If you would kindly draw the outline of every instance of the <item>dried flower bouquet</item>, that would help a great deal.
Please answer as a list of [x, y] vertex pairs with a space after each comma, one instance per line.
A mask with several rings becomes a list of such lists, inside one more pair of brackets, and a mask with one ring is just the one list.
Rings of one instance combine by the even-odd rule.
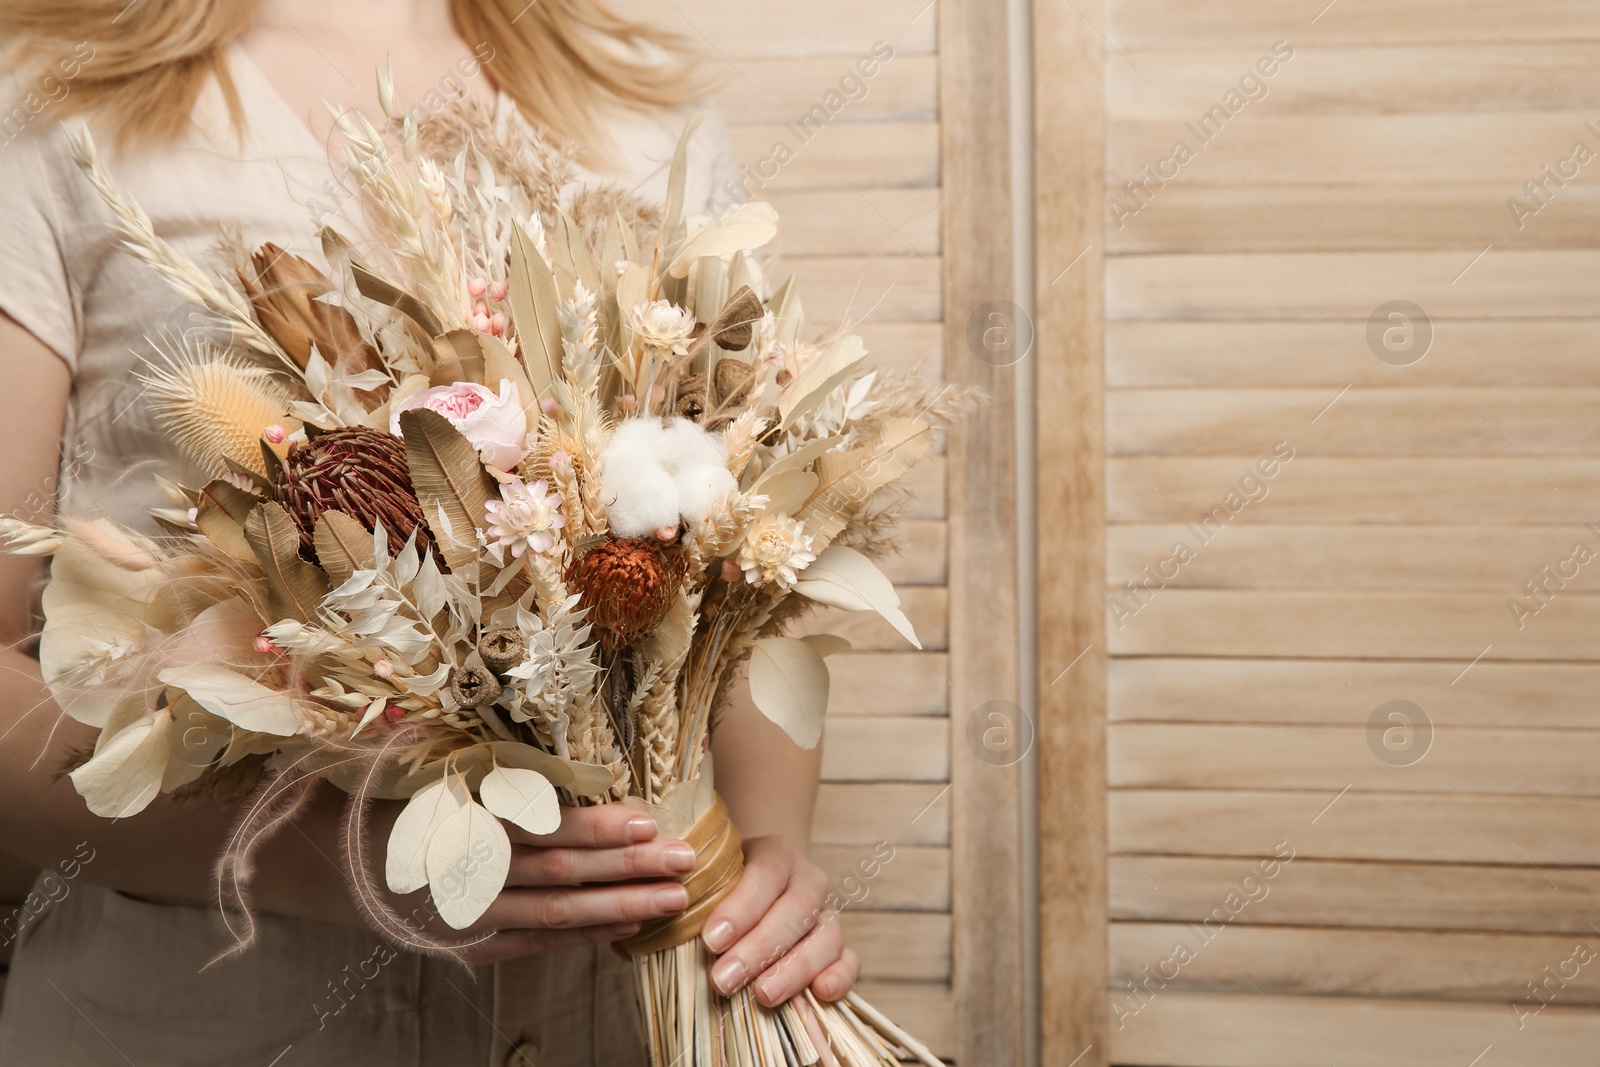
[[746, 661], [753, 702], [803, 747], [818, 744], [828, 692], [827, 655], [849, 647], [840, 637], [783, 637], [781, 627], [811, 604], [875, 612], [916, 643], [895, 591], [871, 559], [893, 548], [893, 483], [924, 455], [965, 399], [864, 371], [862, 341], [846, 334], [810, 344], [792, 284], [763, 301], [750, 255], [777, 232], [769, 205], [744, 204], [715, 219], [682, 215], [685, 130], [663, 213], [607, 189], [571, 192], [571, 163], [524, 124], [463, 105], [418, 126], [392, 117], [383, 132], [352, 111], [339, 119], [373, 247], [365, 261], [334, 231], [321, 234], [328, 272], [270, 245], [237, 258], [235, 285], [178, 256], [102, 169], [86, 134], [76, 141], [80, 165], [114, 212], [127, 250], [210, 314], [215, 330], [166, 340], [144, 375], [153, 418], [192, 466], [190, 485], [164, 481], [160, 537], [81, 519], [50, 526], [4, 520], [11, 551], [52, 556], [40, 654], [44, 676], [64, 711], [101, 732], [70, 777], [93, 812], [113, 819], [135, 815], [159, 794], [249, 796], [218, 870], [219, 901], [242, 948], [253, 936], [247, 877], [252, 852], [326, 780], [349, 792], [345, 863], [353, 893], [376, 927], [417, 950], [449, 951], [388, 908], [362, 848], [368, 800], [408, 799], [389, 840], [384, 881], [396, 894], [428, 889], [440, 917], [457, 930], [473, 924], [503, 887], [512, 850], [502, 819], [537, 835], [557, 827], [561, 804], [624, 801], [652, 806], [665, 831], [697, 845], [688, 914], [649, 926], [631, 942], [656, 1065], [939, 1062], [858, 996], [827, 1005], [805, 996], [775, 1011], [712, 990], [698, 924], [740, 877], [740, 841], [714, 791], [706, 748], [726, 685]]

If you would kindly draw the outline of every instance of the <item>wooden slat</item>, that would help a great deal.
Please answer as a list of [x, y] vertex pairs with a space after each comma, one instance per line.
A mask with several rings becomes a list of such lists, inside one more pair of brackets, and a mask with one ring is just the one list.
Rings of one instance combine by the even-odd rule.
[[[795, 634], [832, 633], [849, 640], [855, 650], [902, 652], [911, 649], [904, 638], [875, 612], [849, 612], [827, 606], [799, 620], [792, 629]], [[899, 590], [902, 610], [910, 620], [926, 652], [947, 648], [948, 596], [944, 587], [924, 586], [908, 586]], [[939, 674], [946, 669], [939, 660], [923, 657], [922, 662], [931, 673]]]
[[1593, 455], [1600, 451], [1600, 389], [1566, 388], [1483, 389], [1423, 388], [1352, 389], [1331, 406], [1327, 389], [1165, 389], [1112, 391], [1107, 398], [1107, 432], [1122, 454], [1235, 455], [1260, 447], [1262, 441], [1294, 440], [1297, 453], [1308, 455]]
[[941, 269], [938, 258], [905, 254], [903, 247], [878, 256], [787, 257], [772, 262], [767, 270], [774, 279], [795, 278], [808, 315], [823, 320], [864, 320], [875, 318], [891, 321], [935, 321], [941, 316]]
[[[1513, 50], [1500, 40], [1480, 44], [1356, 45], [1341, 47], [1307, 46], [1301, 39], [1292, 58], [1265, 82], [1267, 95], [1248, 104], [1251, 114], [1297, 114], [1403, 112], [1443, 113], [1488, 110], [1566, 110], [1600, 108], [1600, 43], [1575, 41], [1530, 41]], [[1210, 107], [1267, 51], [1252, 41], [1252, 47], [1144, 49], [1128, 53], [1138, 69], [1118, 61], [1107, 67], [1108, 109], [1114, 117], [1190, 121]]]
[[[1492, 244], [1495, 249], [1592, 248], [1600, 243], [1600, 190], [1570, 183], [1547, 207], [1530, 198], [1520, 182], [1492, 184], [1288, 185], [1257, 183], [1256, 190], [1246, 186], [1179, 185], [1174, 181], [1133, 217], [1121, 217], [1107, 204], [1110, 250], [1117, 253], [1301, 252], [1312, 246], [1325, 252], [1456, 249], [1473, 255]], [[1520, 201], [1528, 210], [1512, 211], [1511, 201]]]
[[948, 710], [948, 657], [941, 652], [919, 652], [902, 644], [895, 651], [881, 652], [852, 651], [829, 657], [831, 682], [828, 715], [912, 715], [943, 716]]
[[909, 494], [910, 502], [902, 517], [912, 519], [944, 518], [946, 503], [946, 463], [943, 456], [935, 455], [922, 461], [897, 483], [902, 488]]
[[1105, 736], [1106, 692], [1104, 539], [1107, 514], [1106, 444], [1102, 434], [1106, 359], [1105, 222], [1106, 40], [1097, 25], [1105, 8], [1033, 0], [1034, 302], [1038, 356], [1034, 373], [1037, 557], [1049, 564], [1035, 567], [1039, 642], [1036, 683], [1039, 696], [1038, 842], [1041, 1063], [1104, 1067], [1112, 1062], [1105, 988], [1108, 979], [1105, 814]]
[[1358, 721], [1344, 726], [1117, 723], [1108, 730], [1108, 765], [1112, 786], [1134, 788], [1325, 790], [1324, 805], [1341, 789], [1443, 793], [1455, 800], [1492, 793], [1600, 797], [1600, 730], [1507, 730], [1462, 727], [1433, 731], [1432, 746], [1415, 762], [1401, 767], [1380, 760], [1369, 743], [1366, 716]]
[[[1210, 916], [1213, 931], [1243, 924], [1342, 926], [1594, 935], [1590, 922], [1600, 901], [1600, 872], [1592, 869], [1551, 870], [1551, 881], [1534, 868], [1382, 863], [1353, 863], [1297, 859], [1279, 867], [1276, 877], [1264, 882], [1256, 865], [1240, 858], [1214, 859], [1147, 856], [1113, 857], [1110, 866], [1112, 918], [1201, 923]], [[1239, 907], [1247, 890], [1259, 899]], [[1254, 881], [1241, 887], [1247, 875]]]
[[944, 585], [947, 579], [948, 571], [947, 526], [942, 521], [926, 520], [903, 520], [897, 528], [903, 547], [901, 552], [877, 560], [880, 570], [898, 587], [906, 585]]
[[1106, 30], [1120, 48], [1241, 46], [1264, 51], [1264, 43], [1280, 37], [1310, 44], [1353, 43], [1365, 45], [1413, 42], [1485, 42], [1504, 46], [1506, 40], [1529, 41], [1600, 38], [1600, 12], [1583, 0], [1477, 0], [1461, 7], [1448, 0], [1411, 0], [1400, 6], [1386, 0], [1340, 0], [1337, 8], [1324, 14], [1284, 0], [1234, 0], [1226, 4], [1193, 5], [1182, 0], [1118, 0]]
[[948, 914], [860, 911], [849, 909], [840, 917], [847, 942], [861, 958], [863, 975], [876, 979], [945, 981], [951, 976], [951, 920]]
[[1552, 1005], [1520, 1031], [1513, 1013], [1503, 1004], [1472, 1005], [1351, 998], [1332, 998], [1163, 992], [1113, 1036], [1113, 1055], [1118, 1063], [1168, 1067], [1326, 1067], [1330, 1064], [1358, 1064], [1362, 1067], [1462, 1067], [1476, 1059], [1502, 1067], [1547, 1067], [1584, 1062], [1600, 1039], [1600, 1014]]
[[[1108, 531], [1108, 579], [1113, 589], [1147, 580], [1146, 569], [1169, 588], [1248, 587], [1298, 589], [1372, 589], [1484, 590], [1503, 596], [1522, 593], [1523, 584], [1538, 577], [1540, 568], [1569, 558], [1580, 540], [1600, 552], [1600, 536], [1581, 526], [1259, 525], [1240, 523], [1206, 541], [1192, 524], [1121, 525]], [[1574, 589], [1600, 589], [1600, 575], [1591, 583], [1579, 568]], [[1180, 564], [1176, 544], [1187, 544], [1193, 557]]]
[[1475, 264], [1473, 252], [1317, 253], [1308, 249], [1302, 254], [1128, 256], [1111, 258], [1107, 265], [1108, 314], [1114, 319], [1358, 319], [1362, 328], [1375, 309], [1404, 293], [1431, 317], [1515, 318], [1600, 316], [1600, 250], [1491, 251]]
[[[883, 854], [877, 845], [813, 846], [810, 858], [830, 875], [832, 891], [855, 907], [884, 911], [949, 912], [951, 903], [949, 852], [947, 848], [903, 845], [893, 846], [893, 856], [885, 863], [876, 858]], [[866, 878], [863, 872], [874, 870], [874, 863], [878, 872], [876, 877]]]
[[883, 0], [866, 10], [847, 0], [829, 0], [781, 9], [727, 3], [722, 0], [616, 0], [612, 5], [618, 12], [686, 37], [691, 44], [709, 48], [714, 55], [732, 56], [736, 66], [748, 76], [747, 86], [760, 86], [763, 66], [756, 57], [865, 53], [880, 39], [889, 41], [900, 54], [932, 53], [935, 45], [935, 18], [920, 14], [917, 0]]
[[[1582, 523], [1594, 518], [1591, 502], [1600, 494], [1600, 461], [1591, 458], [1539, 457], [1533, 465], [1521, 458], [1330, 458], [1307, 456], [1293, 460], [1292, 475], [1276, 479], [1270, 496], [1244, 512], [1250, 522], [1399, 522], [1481, 524], [1487, 515], [1514, 516], [1523, 523]], [[1108, 505], [1112, 522], [1194, 521], [1216, 508], [1258, 457], [1254, 454], [1228, 458], [1113, 458], [1108, 461]], [[1271, 441], [1262, 441], [1261, 453], [1271, 448]]]
[[1115, 845], [1127, 853], [1226, 856], [1257, 856], [1264, 840], [1294, 840], [1299, 856], [1310, 859], [1379, 860], [1479, 864], [1600, 865], [1600, 799], [1497, 796], [1476, 792], [1469, 802], [1459, 794], [1365, 793], [1354, 789], [1334, 801], [1328, 792], [1244, 791], [1121, 789], [1111, 794], [1108, 833]]
[[1478, 1001], [1521, 1005], [1525, 1011], [1539, 1006], [1524, 983], [1543, 980], [1546, 967], [1567, 981], [1559, 987], [1552, 983], [1555, 1003], [1561, 1006], [1600, 1006], [1600, 968], [1573, 964], [1574, 938], [1531, 935], [1237, 926], [1207, 942], [1189, 925], [1160, 923], [1114, 923], [1110, 929], [1113, 993], [1147, 977], [1144, 968], [1171, 975], [1174, 948], [1180, 940], [1196, 950], [1171, 986], [1174, 991], [1254, 993], [1251, 983], [1272, 995], [1356, 996]]
[[823, 779], [829, 781], [917, 781], [946, 782], [949, 777], [948, 725], [940, 718], [863, 716], [835, 716], [827, 721], [824, 733]]
[[[1307, 590], [1202, 590], [1168, 589], [1159, 591], [1137, 614], [1119, 614], [1108, 635], [1111, 653], [1121, 655], [1372, 658], [1457, 660], [1462, 668], [1480, 654], [1500, 660], [1600, 660], [1600, 645], [1593, 637], [1600, 625], [1600, 595], [1564, 591], [1520, 629], [1505, 594]], [[1336, 667], [1329, 666], [1328, 679], [1344, 683]], [[1132, 603], [1131, 596], [1112, 603]]]
[[818, 844], [871, 845], [883, 840], [895, 845], [904, 844], [945, 846], [949, 844], [949, 791], [947, 786], [928, 783], [860, 784], [824, 783], [819, 790], [812, 840]]
[[937, 1056], [953, 1061], [958, 1046], [953, 999], [949, 984], [935, 982], [887, 981], [866, 980], [858, 983], [857, 990], [876, 1007], [916, 1036]]
[[850, 181], [861, 187], [934, 186], [939, 184], [938, 124], [934, 123], [851, 123], [840, 120], [805, 138], [782, 123], [736, 126], [731, 130], [738, 160], [756, 175], [747, 188], [757, 199], [771, 191], [813, 188], [848, 188]]
[[[1325, 387], [1330, 397], [1345, 386], [1582, 386], [1600, 386], [1600, 361], [1591, 357], [1600, 346], [1600, 322], [1576, 320], [1499, 322], [1442, 320], [1434, 322], [1433, 348], [1420, 362], [1401, 368], [1378, 361], [1367, 344], [1363, 322], [1122, 322], [1109, 327], [1106, 371], [1112, 387], [1171, 386]], [[1518, 351], [1518, 359], [1506, 359], [1507, 351]]]
[[790, 256], [901, 255], [915, 253], [936, 256], [940, 250], [938, 188], [864, 188], [860, 189], [773, 191], [763, 197], [775, 206], [781, 219], [779, 239], [763, 251]]
[[937, 59], [932, 55], [900, 52], [887, 62], [880, 62], [873, 77], [860, 79], [866, 86], [865, 94], [848, 83], [841, 89], [839, 82], [852, 74], [861, 77], [856, 62], [868, 53], [765, 58], [748, 65], [733, 57], [755, 83], [755, 88], [735, 73], [726, 78], [717, 99], [730, 124], [769, 122], [777, 115], [797, 118], [822, 102], [830, 91], [839, 91], [848, 101], [836, 116], [843, 121], [933, 121], [936, 117], [936, 91]]
[[1174, 120], [1129, 120], [1113, 122], [1108, 133], [1107, 173], [1110, 195], [1119, 195], [1123, 181], [1137, 177], [1143, 167], [1172, 155], [1174, 140], [1185, 140], [1196, 155], [1179, 171], [1184, 184], [1209, 184], [1355, 182], [1391, 183], [1472, 181], [1519, 184], [1541, 177], [1540, 168], [1570, 155], [1575, 140], [1595, 136], [1584, 128], [1593, 116], [1586, 112], [1483, 112], [1474, 114], [1322, 115], [1270, 116], [1244, 112], [1231, 117], [1218, 132], [1216, 120], [1204, 129], [1195, 115], [1195, 131]]
[[[920, 322], [898, 323], [870, 320], [853, 325], [848, 331], [860, 335], [868, 348], [871, 365], [893, 374], [917, 374], [925, 381], [938, 382], [942, 374], [942, 329], [939, 324]], [[825, 326], [818, 330], [819, 336], [825, 336], [830, 329]]]
[[1022, 1067], [1027, 1058], [1030, 1017], [1025, 986], [1026, 862], [1023, 774], [1002, 772], [982, 761], [966, 741], [965, 722], [971, 710], [988, 701], [1021, 702], [1024, 659], [1019, 580], [1019, 461], [1015, 430], [1018, 406], [1029, 401], [1015, 371], [972, 358], [968, 324], [986, 302], [1015, 299], [1013, 175], [1011, 21], [1017, 14], [986, 0], [945, 0], [937, 5], [940, 28], [939, 85], [942, 247], [961, 250], [922, 280], [932, 286], [945, 337], [947, 381], [955, 387], [980, 389], [988, 398], [986, 410], [955, 425], [948, 435], [951, 657], [951, 803], [953, 1002], [959, 1036], [958, 1063]]
[[1110, 717], [1115, 720], [1306, 723], [1353, 723], [1389, 699], [1404, 698], [1423, 706], [1438, 729], [1459, 726], [1552, 727], [1591, 727], [1600, 711], [1600, 666], [1584, 664], [1522, 664], [1481, 661], [1463, 673], [1463, 665], [1453, 662], [1409, 662], [1337, 661], [1349, 685], [1335, 677], [1321, 659], [1277, 660], [1151, 658], [1112, 661], [1110, 675]]

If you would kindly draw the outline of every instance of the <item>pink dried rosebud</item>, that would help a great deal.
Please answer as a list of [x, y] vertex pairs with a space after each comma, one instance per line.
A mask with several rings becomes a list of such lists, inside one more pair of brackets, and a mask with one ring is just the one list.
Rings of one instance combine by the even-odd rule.
[[382, 715], [386, 722], [393, 724], [399, 722], [405, 718], [406, 712], [403, 708], [391, 705], [384, 708]]
[[555, 415], [560, 409], [558, 401], [552, 397], [546, 397], [541, 400], [539, 405], [542, 411], [548, 415]]
[[503, 334], [505, 330], [507, 322], [507, 316], [502, 312], [496, 311], [489, 317], [490, 331], [497, 336]]
[[372, 666], [374, 674], [381, 678], [388, 679], [393, 676], [394, 670], [392, 662], [384, 657], [377, 657], [372, 662]]
[[471, 321], [471, 325], [474, 330], [485, 333], [490, 332], [490, 318], [485, 314], [479, 312], [474, 315]]
[[271, 638], [264, 633], [256, 636], [253, 640], [253, 648], [256, 653], [265, 655], [269, 655], [275, 652], [277, 647]]
[[721, 561], [720, 574], [723, 581], [730, 583], [736, 582], [742, 579], [743, 573], [738, 564], [729, 558]]
[[613, 269], [615, 274], [618, 278], [622, 277], [626, 272], [629, 265], [629, 260], [617, 260], [613, 265]]
[[467, 289], [469, 294], [475, 298], [483, 296], [489, 287], [486, 279], [482, 277], [475, 277], [468, 281]]
[[570, 462], [571, 456], [564, 450], [559, 450], [551, 454], [550, 461], [551, 468]]
[[655, 535], [657, 539], [665, 543], [670, 544], [676, 541], [679, 535], [679, 527], [676, 525], [664, 525], [655, 529]]
[[619, 410], [626, 414], [634, 411], [636, 404], [636, 397], [630, 393], [619, 396], [618, 403]]
[[488, 289], [488, 295], [491, 300], [498, 303], [505, 299], [508, 291], [508, 286], [506, 282], [502, 281], [497, 281], [489, 284]]
[[286, 428], [278, 424], [273, 424], [266, 427], [263, 434], [266, 440], [272, 444], [280, 444], [287, 438], [287, 432]]

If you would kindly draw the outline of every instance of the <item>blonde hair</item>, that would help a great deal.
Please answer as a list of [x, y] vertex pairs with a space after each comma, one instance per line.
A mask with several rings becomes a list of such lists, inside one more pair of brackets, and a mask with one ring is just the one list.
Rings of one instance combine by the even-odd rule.
[[[85, 27], [98, 28], [86, 37], [94, 59], [79, 66], [69, 93], [52, 108], [55, 119], [94, 112], [128, 143], [169, 141], [183, 131], [205, 82], [215, 76], [236, 125], [243, 125], [242, 108], [226, 64], [225, 49], [249, 29], [261, 0], [74, 0], [5, 0], [0, 5], [0, 39], [8, 42], [9, 63], [26, 69], [45, 69], [85, 42]], [[604, 115], [615, 108], [642, 111], [680, 106], [702, 98], [709, 88], [687, 43], [676, 35], [620, 17], [596, 0], [448, 0], [452, 22], [469, 46], [487, 42], [495, 51], [488, 68], [496, 85], [516, 102], [526, 117], [562, 143], [596, 159], [607, 156]]]

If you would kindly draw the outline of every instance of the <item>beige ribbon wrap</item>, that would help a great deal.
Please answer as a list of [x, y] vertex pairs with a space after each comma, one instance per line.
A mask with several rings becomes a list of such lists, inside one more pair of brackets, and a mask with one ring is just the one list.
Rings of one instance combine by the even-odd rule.
[[680, 837], [695, 850], [697, 859], [694, 869], [678, 880], [687, 888], [690, 904], [678, 915], [645, 922], [638, 934], [621, 943], [632, 954], [641, 955], [687, 943], [699, 935], [712, 911], [736, 886], [742, 873], [742, 837], [732, 823], [726, 805], [718, 794], [710, 805]]

